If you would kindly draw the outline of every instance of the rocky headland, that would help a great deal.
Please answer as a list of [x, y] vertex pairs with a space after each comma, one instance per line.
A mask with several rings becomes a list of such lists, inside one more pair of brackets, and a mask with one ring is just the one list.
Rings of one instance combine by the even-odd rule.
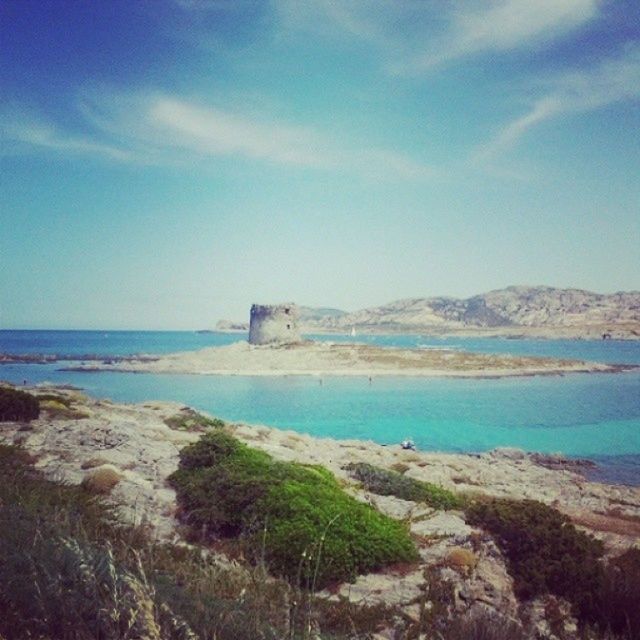
[[[175, 516], [179, 511], [175, 493], [166, 480], [178, 467], [180, 449], [197, 441], [205, 430], [221, 427], [240, 440], [278, 460], [321, 466], [333, 473], [348, 493], [392, 518], [406, 522], [420, 555], [417, 563], [359, 576], [353, 583], [343, 583], [319, 594], [328, 601], [394, 608], [404, 621], [421, 620], [427, 607], [435, 606], [429, 598], [434, 582], [447, 585], [452, 613], [458, 615], [489, 611], [528, 629], [531, 638], [574, 638], [576, 627], [565, 602], [549, 595], [525, 602], [518, 600], [506, 560], [489, 532], [468, 523], [463, 512], [452, 508], [445, 510], [389, 495], [374, 494], [355, 478], [349, 468], [364, 463], [461, 494], [537, 500], [565, 514], [576, 526], [603, 541], [606, 555], [615, 556], [640, 544], [640, 488], [600, 484], [587, 481], [581, 472], [589, 463], [506, 448], [478, 454], [452, 454], [403, 450], [400, 446], [383, 446], [366, 441], [320, 439], [296, 432], [239, 423], [222, 425], [178, 403], [160, 402], [126, 405], [89, 397], [76, 390], [41, 386], [27, 390], [40, 397], [41, 417], [28, 423], [6, 422], [0, 425], [0, 444], [18, 445], [34, 457], [36, 467], [53, 480], [88, 486], [108, 475], [108, 498], [123, 521], [145, 525], [157, 539], [184, 545], [183, 530]], [[394, 629], [381, 629], [376, 638], [394, 638]], [[562, 636], [557, 630], [561, 610]]]

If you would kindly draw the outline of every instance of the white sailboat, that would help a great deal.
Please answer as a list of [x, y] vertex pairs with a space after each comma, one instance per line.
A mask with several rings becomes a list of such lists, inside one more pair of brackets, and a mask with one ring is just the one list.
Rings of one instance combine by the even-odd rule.
[[355, 327], [352, 326], [350, 334], [352, 338], [356, 336], [356, 332]]

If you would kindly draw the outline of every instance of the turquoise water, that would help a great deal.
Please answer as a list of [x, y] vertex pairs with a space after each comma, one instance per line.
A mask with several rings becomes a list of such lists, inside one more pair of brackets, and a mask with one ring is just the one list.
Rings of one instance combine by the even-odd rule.
[[[0, 330], [0, 352], [19, 354], [31, 353], [69, 355], [104, 355], [157, 354], [199, 349], [210, 346], [228, 345], [239, 340], [246, 340], [247, 334], [203, 333], [180, 331], [22, 331]], [[449, 348], [484, 353], [506, 353], [520, 355], [532, 355], [579, 359], [613, 363], [631, 363], [640, 364], [640, 341], [609, 340], [605, 341], [508, 339], [500, 338], [445, 338], [416, 335], [364, 335], [355, 337], [334, 335], [313, 335], [308, 337], [312, 339], [340, 342], [360, 342], [377, 345], [417, 348]]]
[[[374, 378], [371, 385], [366, 378], [325, 378], [322, 382], [312, 377], [240, 377], [62, 372], [59, 365], [2, 365], [0, 378], [18, 383], [48, 381], [78, 385], [93, 395], [128, 402], [156, 399], [174, 399], [228, 419], [278, 426], [322, 436], [369, 439], [382, 443], [395, 443], [409, 435], [421, 449], [452, 451], [481, 451], [500, 446], [514, 446], [533, 451], [556, 452], [596, 459], [601, 465], [597, 473], [605, 480], [640, 484], [640, 372], [501, 379], [495, 380]], [[177, 332], [0, 332], [0, 352], [123, 355], [134, 353], [157, 353], [233, 343], [244, 336]], [[471, 351], [545, 355], [640, 365], [640, 343], [624, 341], [550, 341], [482, 339], [437, 339], [418, 336], [377, 336], [356, 339], [385, 345], [463, 348]], [[329, 340], [347, 340], [347, 337], [325, 336]]]

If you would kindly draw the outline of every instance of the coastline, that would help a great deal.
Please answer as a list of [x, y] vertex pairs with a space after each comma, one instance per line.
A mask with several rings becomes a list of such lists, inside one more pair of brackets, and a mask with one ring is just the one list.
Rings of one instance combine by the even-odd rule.
[[311, 342], [279, 346], [254, 346], [242, 341], [228, 346], [215, 347], [151, 357], [141, 356], [107, 360], [65, 368], [63, 370], [84, 372], [111, 371], [136, 373], [250, 376], [314, 376], [318, 377], [341, 376], [370, 377], [376, 376], [423, 377], [497, 378], [542, 375], [560, 375], [570, 373], [614, 373], [637, 368], [633, 365], [612, 364], [553, 358], [475, 353], [446, 349], [411, 349], [347, 343]]
[[[520, 619], [523, 606], [535, 608], [538, 601], [520, 602], [514, 593], [514, 584], [507, 562], [486, 530], [468, 522], [462, 509], [431, 506], [392, 495], [373, 493], [350, 473], [350, 465], [367, 464], [462, 495], [520, 501], [533, 499], [557, 510], [577, 527], [603, 542], [606, 557], [615, 558], [640, 542], [640, 487], [590, 482], [582, 473], [591, 468], [590, 462], [505, 448], [474, 454], [409, 451], [398, 445], [382, 445], [369, 441], [319, 438], [293, 431], [240, 422], [223, 423], [179, 403], [159, 401], [125, 404], [95, 398], [62, 386], [40, 385], [25, 389], [41, 398], [41, 416], [29, 423], [3, 422], [0, 429], [0, 444], [17, 446], [29, 453], [37, 469], [48, 478], [65, 484], [86, 486], [96, 476], [107, 473], [117, 482], [104, 497], [122, 523], [143, 527], [158, 542], [184, 547], [186, 530], [180, 522], [180, 505], [167, 479], [178, 467], [180, 450], [212, 429], [219, 429], [279, 461], [321, 466], [331, 472], [349, 495], [389, 517], [406, 523], [419, 555], [415, 563], [360, 575], [316, 595], [329, 603], [349, 602], [355, 605], [393, 607], [409, 620], [421, 620], [420, 600], [435, 574], [452, 586], [452, 609], [459, 614], [487, 609], [513, 620]], [[238, 571], [248, 570], [226, 555], [224, 545], [206, 547], [207, 558]], [[457, 566], [460, 555], [471, 563]]]
[[[625, 325], [608, 324], [596, 325], [559, 325], [539, 326], [517, 325], [490, 327], [476, 327], [472, 326], [454, 327], [426, 325], [407, 325], [385, 324], [354, 325], [357, 335], [421, 335], [427, 338], [473, 338], [557, 340], [562, 339], [601, 342], [605, 333], [608, 339], [636, 342], [640, 340], [640, 327], [636, 322]], [[330, 327], [318, 325], [306, 325], [302, 323], [301, 332], [305, 335], [348, 335], [352, 326]], [[210, 332], [229, 334], [240, 334], [248, 332], [248, 324], [246, 328], [234, 329], [219, 326]]]
[[[586, 521], [597, 520], [595, 532], [614, 548], [640, 540], [640, 487], [592, 482], [585, 476], [594, 466], [589, 460], [569, 458], [556, 454], [548, 455], [511, 448], [500, 448], [482, 453], [458, 453], [404, 450], [399, 444], [385, 445], [366, 440], [324, 438], [264, 425], [230, 421], [226, 427], [235, 437], [281, 460], [323, 466], [345, 482], [350, 481], [343, 467], [350, 463], [365, 462], [387, 468], [400, 463], [406, 467], [405, 476], [434, 483], [451, 490], [479, 492], [492, 496], [539, 500], [553, 505], [570, 516]], [[179, 449], [199, 438], [204, 429], [171, 428], [172, 421], [199, 415], [184, 404], [166, 401], [154, 401], [132, 404], [117, 403], [107, 399], [98, 399], [77, 390], [62, 386], [41, 384], [25, 390], [45, 397], [41, 417], [26, 426], [21, 423], [3, 423], [0, 433], [0, 443], [20, 445], [37, 457], [36, 467], [74, 484], [79, 483], [91, 467], [83, 464], [90, 458], [122, 469], [123, 483], [114, 495], [137, 510], [136, 519], [145, 511], [161, 536], [174, 536], [176, 524], [173, 519], [175, 495], [163, 481], [177, 466]], [[65, 403], [50, 400], [53, 393]], [[386, 501], [377, 495], [376, 501]]]

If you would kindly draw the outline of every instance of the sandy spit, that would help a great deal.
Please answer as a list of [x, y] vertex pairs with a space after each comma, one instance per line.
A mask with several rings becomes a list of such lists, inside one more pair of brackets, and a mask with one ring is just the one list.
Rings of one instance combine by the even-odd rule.
[[617, 372], [631, 367], [573, 360], [492, 354], [482, 354], [443, 349], [412, 349], [386, 348], [368, 345], [309, 341], [295, 345], [255, 346], [241, 341], [228, 346], [207, 348], [197, 351], [176, 353], [151, 359], [147, 356], [116, 362], [93, 363], [67, 369], [78, 371], [107, 371], [215, 375], [271, 376], [363, 376], [464, 377], [502, 377], [544, 375], [584, 372]]

